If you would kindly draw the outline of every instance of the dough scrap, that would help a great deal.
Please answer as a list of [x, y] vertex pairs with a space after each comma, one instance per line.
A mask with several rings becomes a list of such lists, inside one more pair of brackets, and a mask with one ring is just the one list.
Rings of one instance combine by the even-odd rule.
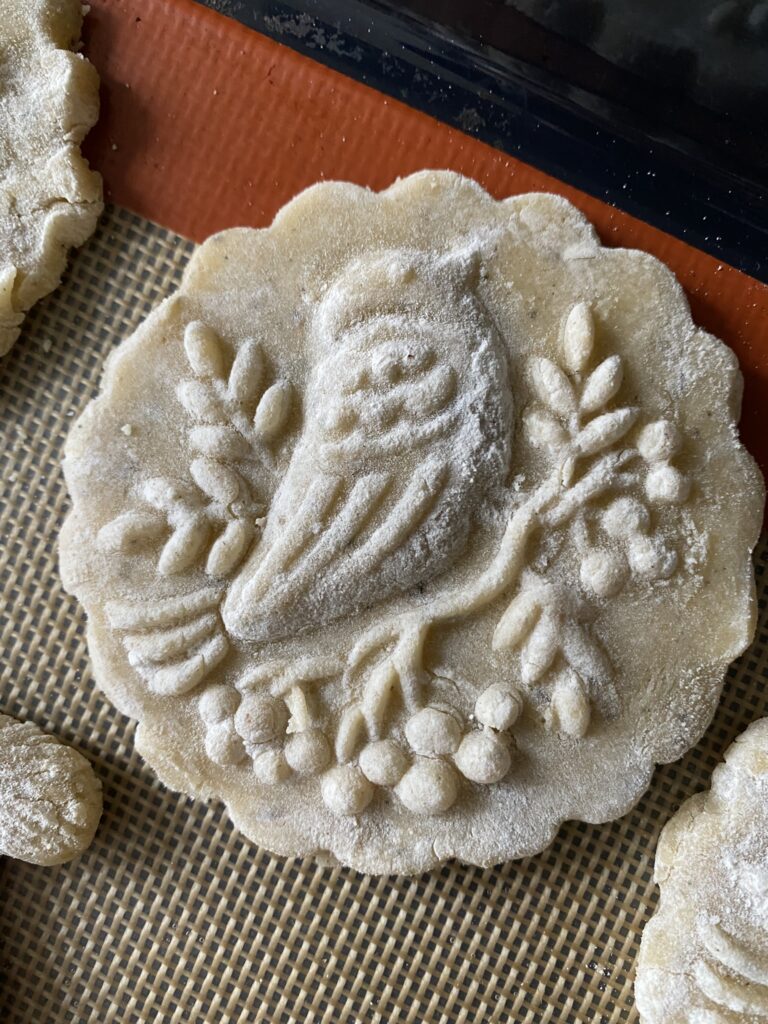
[[655, 879], [660, 888], [660, 906], [643, 931], [635, 990], [638, 1009], [644, 1024], [757, 1024], [768, 1021], [768, 717], [753, 723], [727, 750], [724, 762], [714, 770], [711, 790], [691, 797], [666, 825], [660, 837], [655, 866]]
[[0, 0], [0, 356], [5, 355], [19, 335], [25, 311], [57, 286], [66, 263], [67, 248], [81, 245], [92, 233], [103, 207], [101, 177], [89, 167], [77, 148], [98, 117], [98, 77], [94, 67], [81, 55], [72, 51], [78, 44], [82, 20], [81, 0]]
[[21, 722], [0, 713], [0, 854], [36, 864], [48, 866], [67, 862], [82, 853], [92, 842], [102, 811], [101, 785], [90, 764], [81, 754], [30, 722]]
[[742, 381], [732, 352], [693, 324], [682, 290], [665, 266], [644, 253], [602, 248], [584, 216], [559, 196], [531, 194], [496, 202], [474, 182], [447, 172], [421, 172], [378, 194], [342, 182], [316, 185], [285, 206], [269, 230], [237, 229], [214, 236], [195, 252], [180, 287], [108, 361], [101, 393], [71, 430], [63, 466], [74, 506], [60, 539], [64, 583], [86, 606], [95, 677], [119, 709], [140, 722], [136, 745], [168, 785], [187, 793], [224, 799], [236, 824], [249, 838], [282, 855], [328, 853], [361, 871], [414, 874], [452, 857], [484, 866], [534, 853], [548, 845], [562, 820], [606, 821], [626, 812], [647, 786], [655, 763], [676, 759], [705, 731], [716, 704], [726, 667], [753, 635], [755, 606], [751, 551], [758, 536], [763, 498], [762, 480], [736, 435]]

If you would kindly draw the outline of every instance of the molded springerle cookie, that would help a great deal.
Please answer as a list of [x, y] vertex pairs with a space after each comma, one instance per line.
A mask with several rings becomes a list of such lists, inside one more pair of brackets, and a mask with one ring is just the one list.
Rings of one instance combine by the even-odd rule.
[[81, 754], [30, 722], [20, 722], [9, 716], [0, 713], [0, 854], [36, 864], [50, 866], [70, 860], [84, 851], [92, 841], [102, 813], [101, 784], [88, 761]]
[[82, 244], [92, 233], [102, 208], [101, 177], [90, 169], [77, 147], [98, 116], [98, 77], [92, 65], [82, 56], [70, 51], [78, 45], [82, 20], [81, 0], [0, 0], [0, 356], [6, 353], [17, 338], [25, 311], [57, 286], [65, 266], [68, 248]]
[[657, 850], [655, 878], [661, 889], [660, 907], [644, 930], [637, 970], [636, 1000], [644, 1024], [761, 1024], [768, 1019], [768, 717], [751, 725], [725, 753], [725, 762], [714, 771], [711, 791], [691, 797], [663, 829]]
[[712, 716], [727, 664], [749, 643], [755, 619], [751, 554], [761, 520], [762, 484], [735, 431], [742, 383], [733, 353], [693, 325], [682, 291], [666, 267], [642, 252], [602, 249], [590, 225], [568, 202], [551, 195], [523, 195], [497, 203], [472, 181], [444, 172], [423, 172], [378, 194], [344, 183], [316, 185], [288, 204], [268, 230], [232, 229], [197, 249], [180, 287], [110, 359], [100, 395], [70, 433], [64, 468], [74, 504], [60, 543], [63, 578], [88, 611], [90, 648], [97, 680], [120, 709], [140, 722], [137, 746], [169, 786], [226, 801], [236, 825], [253, 840], [284, 855], [325, 851], [365, 872], [418, 872], [452, 857], [483, 865], [540, 851], [567, 817], [599, 822], [625, 813], [647, 786], [655, 763], [676, 759], [702, 734]]

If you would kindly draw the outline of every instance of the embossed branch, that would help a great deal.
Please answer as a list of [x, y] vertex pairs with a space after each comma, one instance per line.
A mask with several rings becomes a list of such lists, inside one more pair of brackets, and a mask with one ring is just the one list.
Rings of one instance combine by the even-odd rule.
[[[430, 628], [439, 623], [467, 616], [483, 608], [514, 586], [528, 562], [529, 543], [536, 531], [544, 526], [562, 525], [588, 502], [609, 489], [630, 485], [635, 478], [628, 474], [616, 474], [616, 470], [636, 454], [629, 451], [606, 455], [572, 488], [563, 485], [562, 465], [558, 465], [551, 475], [511, 517], [493, 561], [472, 585], [461, 587], [438, 598], [430, 608], [428, 619], [416, 614], [392, 620], [369, 630], [355, 645], [348, 658], [347, 679], [376, 651], [394, 643], [394, 648], [376, 668], [365, 682], [361, 701], [347, 709], [339, 727], [337, 746], [340, 757], [347, 760], [363, 738], [378, 739], [390, 700], [399, 692], [407, 709], [419, 707], [419, 688], [424, 679], [422, 651]], [[503, 647], [504, 630], [497, 629], [498, 649]], [[577, 646], [574, 638], [570, 648]], [[575, 637], [575, 625], [570, 636]], [[605, 681], [605, 671], [599, 673]]]
[[[549, 669], [556, 669], [547, 719], [552, 726], [581, 737], [589, 726], [589, 690], [597, 686], [608, 703], [614, 696], [608, 657], [562, 593], [538, 580], [531, 590], [533, 574], [525, 575], [531, 540], [539, 529], [561, 529], [575, 521], [577, 536], [586, 534], [581, 513], [604, 494], [626, 492], [641, 484], [642, 472], [629, 467], [636, 461], [646, 462], [645, 490], [649, 500], [666, 504], [681, 502], [687, 494], [687, 480], [668, 462], [680, 444], [673, 426], [665, 420], [650, 424], [641, 431], [636, 446], [617, 447], [636, 423], [639, 413], [635, 407], [607, 408], [620, 391], [624, 372], [620, 355], [610, 355], [588, 373], [596, 335], [589, 305], [581, 302], [572, 308], [563, 327], [562, 351], [564, 368], [543, 356], [530, 361], [531, 386], [538, 403], [525, 412], [524, 423], [530, 442], [550, 452], [553, 465], [549, 475], [511, 516], [494, 559], [474, 583], [435, 598], [426, 617], [416, 613], [373, 627], [357, 643], [348, 657], [347, 680], [378, 651], [387, 651], [365, 680], [361, 699], [347, 708], [339, 729], [337, 746], [340, 757], [349, 758], [364, 738], [377, 739], [390, 701], [399, 692], [407, 709], [418, 707], [420, 684], [424, 679], [422, 651], [429, 629], [438, 623], [462, 618], [482, 609], [523, 580], [521, 590], [514, 595], [494, 634], [494, 650], [520, 650], [522, 685], [538, 686]], [[615, 510], [613, 528], [629, 534], [630, 563], [650, 577], [668, 575], [675, 565], [659, 540], [648, 535], [648, 522], [638, 510], [638, 502], [627, 499], [627, 507]], [[604, 553], [586, 552], [582, 542], [582, 553], [591, 560], [583, 574], [596, 594], [614, 584]]]

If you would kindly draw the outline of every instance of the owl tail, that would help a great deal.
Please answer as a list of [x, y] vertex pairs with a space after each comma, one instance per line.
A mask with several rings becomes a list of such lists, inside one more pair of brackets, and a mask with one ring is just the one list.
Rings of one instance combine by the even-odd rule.
[[154, 693], [161, 695], [180, 695], [194, 688], [222, 661], [230, 648], [218, 610], [224, 589], [208, 587], [186, 594], [154, 602], [110, 602], [106, 609], [111, 627], [120, 633], [130, 664]]

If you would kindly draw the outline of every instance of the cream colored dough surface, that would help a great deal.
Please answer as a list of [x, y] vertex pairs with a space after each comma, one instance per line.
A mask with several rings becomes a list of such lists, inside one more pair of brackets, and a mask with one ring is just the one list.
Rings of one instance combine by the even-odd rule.
[[660, 907], [644, 930], [637, 970], [636, 997], [643, 1024], [760, 1024], [768, 1019], [768, 719], [761, 719], [749, 727], [726, 752], [724, 762], [714, 772], [711, 791], [691, 797], [662, 831], [656, 858], [655, 878], [660, 888]]
[[102, 208], [101, 180], [80, 154], [79, 144], [98, 116], [98, 77], [92, 65], [81, 55], [72, 51], [78, 44], [83, 13], [79, 0], [0, 0], [0, 355], [6, 353], [17, 338], [25, 311], [57, 286], [65, 266], [68, 248], [82, 244], [92, 233]]
[[81, 754], [30, 722], [20, 722], [9, 716], [0, 714], [0, 855], [48, 866], [68, 861], [82, 853], [92, 842], [102, 811], [101, 785], [90, 764]]
[[642, 252], [602, 249], [589, 222], [559, 196], [532, 194], [496, 202], [470, 180], [445, 172], [422, 172], [378, 194], [342, 182], [315, 186], [289, 203], [268, 230], [238, 229], [212, 237], [194, 255], [179, 289], [108, 361], [101, 393], [73, 426], [64, 467], [73, 505], [61, 538], [62, 577], [88, 611], [89, 646], [98, 683], [121, 710], [140, 722], [136, 744], [167, 784], [186, 793], [225, 800], [235, 824], [254, 841], [278, 853], [330, 855], [365, 872], [414, 873], [453, 857], [482, 866], [540, 851], [568, 817], [599, 823], [625, 813], [647, 786], [654, 764], [678, 758], [707, 729], [728, 663], [747, 646], [755, 626], [751, 551], [759, 531], [764, 490], [755, 466], [737, 440], [741, 380], [733, 353], [693, 324], [681, 287], [662, 264]]

